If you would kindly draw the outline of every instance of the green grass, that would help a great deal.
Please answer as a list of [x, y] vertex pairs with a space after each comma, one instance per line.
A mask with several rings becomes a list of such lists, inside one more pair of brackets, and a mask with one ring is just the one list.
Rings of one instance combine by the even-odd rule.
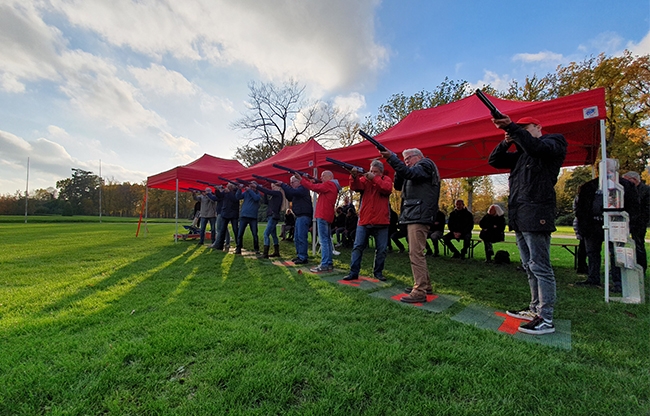
[[[446, 313], [434, 314], [372, 297], [358, 289], [331, 284], [316, 276], [273, 265], [268, 261], [223, 254], [188, 241], [173, 243], [174, 224], [150, 224], [148, 236], [135, 238], [135, 223], [1, 224], [0, 238], [0, 415], [162, 414], [195, 415], [237, 414], [506, 415], [647, 415], [649, 410], [650, 318], [647, 306], [604, 302], [602, 290], [571, 286], [576, 279], [572, 256], [560, 247], [551, 249], [558, 285], [557, 318], [572, 320], [572, 349], [568, 351], [515, 340], [510, 337], [450, 320], [470, 302], [502, 309], [525, 306], [529, 296], [525, 277], [514, 265], [504, 266], [484, 265], [480, 245], [473, 260], [427, 259], [436, 292], [462, 296]], [[407, 255], [394, 253], [388, 256], [385, 273], [392, 285], [404, 286], [412, 283]], [[351, 253], [344, 249], [335, 266], [346, 269]], [[501, 244], [514, 261], [518, 258], [514, 244]], [[284, 258], [293, 257], [293, 246], [281, 243]], [[372, 255], [367, 251], [363, 263], [365, 272], [371, 271]]]

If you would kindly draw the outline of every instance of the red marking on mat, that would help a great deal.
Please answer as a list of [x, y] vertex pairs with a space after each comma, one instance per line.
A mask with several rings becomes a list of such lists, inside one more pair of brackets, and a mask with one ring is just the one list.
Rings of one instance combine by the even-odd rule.
[[506, 319], [504, 321], [498, 329], [498, 331], [510, 334], [514, 334], [518, 332], [518, 329], [522, 322], [528, 322], [525, 320], [512, 317], [502, 312], [495, 311], [495, 315]]
[[363, 276], [359, 276], [357, 279], [349, 281], [343, 279], [338, 281], [338, 283], [351, 286], [354, 287], [359, 287], [363, 280], [364, 281], [365, 281], [373, 283], [377, 283], [380, 281], [377, 279]]
[[[401, 293], [390, 298], [396, 301], [401, 301], [402, 298], [409, 295], [410, 294], [405, 293]], [[426, 295], [426, 300], [427, 302], [431, 302], [439, 297], [438, 296], [438, 295], [433, 294], [431, 295]], [[412, 305], [417, 306], [423, 306], [423, 303], [412, 303]]]

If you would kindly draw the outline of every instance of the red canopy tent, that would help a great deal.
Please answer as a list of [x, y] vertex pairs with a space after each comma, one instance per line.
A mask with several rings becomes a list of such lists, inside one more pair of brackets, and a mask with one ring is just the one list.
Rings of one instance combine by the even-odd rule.
[[[504, 133], [493, 125], [489, 111], [477, 97], [473, 95], [459, 101], [429, 109], [414, 111], [393, 127], [376, 136], [377, 140], [397, 154], [408, 148], [418, 148], [436, 163], [442, 178], [470, 177], [504, 173], [487, 165], [489, 154], [504, 137]], [[524, 116], [535, 117], [542, 123], [544, 133], [562, 133], [568, 141], [568, 153], [563, 166], [574, 166], [594, 163], [600, 143], [600, 120], [606, 118], [605, 99], [605, 90], [601, 88], [543, 102], [530, 102], [512, 101], [489, 97], [498, 109], [515, 121]], [[367, 168], [371, 159], [379, 156], [377, 149], [367, 141], [352, 146], [328, 151], [327, 156]], [[331, 164], [322, 167], [333, 168]]]
[[201, 188], [204, 186], [196, 181], [201, 180], [213, 183], [222, 183], [216, 176], [228, 176], [233, 172], [240, 171], [246, 168], [239, 161], [229, 159], [225, 159], [205, 154], [198, 159], [186, 165], [180, 166], [164, 172], [151, 176], [147, 178], [147, 187], [169, 190], [176, 190], [176, 180], [178, 180], [178, 189], [191, 187], [196, 188]]
[[[282, 181], [286, 183], [289, 181], [290, 173], [276, 168], [271, 165], [278, 164], [314, 175], [313, 169], [321, 167], [325, 164], [330, 164], [324, 160], [328, 151], [314, 139], [307, 140], [307, 142], [292, 146], [285, 147], [276, 154], [268, 159], [243, 170], [235, 174], [238, 178], [249, 180], [254, 179], [253, 174], [259, 175]], [[332, 169], [336, 179], [343, 180], [347, 180], [349, 174], [344, 171]]]

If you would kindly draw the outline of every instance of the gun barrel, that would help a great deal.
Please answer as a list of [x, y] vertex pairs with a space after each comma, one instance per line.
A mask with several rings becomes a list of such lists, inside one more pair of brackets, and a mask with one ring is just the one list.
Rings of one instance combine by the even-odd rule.
[[489, 110], [493, 118], [497, 119], [504, 118], [506, 118], [505, 117], [487, 97], [480, 89], [476, 89], [476, 94], [477, 96], [481, 101]]
[[328, 157], [326, 157], [326, 161], [327, 161], [343, 168], [351, 172], [354, 168], [355, 169], [360, 173], [364, 174], [365, 170], [359, 166], [353, 165], [352, 164]]
[[221, 176], [218, 176], [217, 178], [228, 183], [230, 183], [234, 185], [239, 186], [240, 184], [234, 181]]
[[387, 148], [371, 136], [362, 130], [359, 130], [359, 134], [365, 139], [370, 142], [380, 151], [387, 151]]
[[253, 177], [260, 180], [266, 181], [272, 183], [278, 183], [281, 181], [255, 174], [252, 174]]
[[296, 174], [296, 173], [302, 176], [305, 176], [310, 179], [315, 181], [316, 182], [320, 182], [320, 180], [305, 172], [297, 170], [281, 165], [274, 163], [273, 162], [272, 166], [278, 169], [284, 170], [288, 172]]

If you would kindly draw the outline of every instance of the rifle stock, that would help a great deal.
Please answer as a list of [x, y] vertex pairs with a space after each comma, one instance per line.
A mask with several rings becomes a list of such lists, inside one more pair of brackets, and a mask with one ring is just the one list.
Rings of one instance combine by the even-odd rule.
[[359, 173], [364, 174], [365, 172], [366, 171], [362, 168], [358, 166], [354, 165], [328, 157], [326, 157], [326, 161], [327, 161], [336, 165], [348, 171], [353, 171], [351, 170], [356, 169]]
[[500, 119], [505, 118], [505, 117], [494, 105], [480, 89], [476, 89], [476, 95], [489, 110], [491, 114], [494, 119]]

